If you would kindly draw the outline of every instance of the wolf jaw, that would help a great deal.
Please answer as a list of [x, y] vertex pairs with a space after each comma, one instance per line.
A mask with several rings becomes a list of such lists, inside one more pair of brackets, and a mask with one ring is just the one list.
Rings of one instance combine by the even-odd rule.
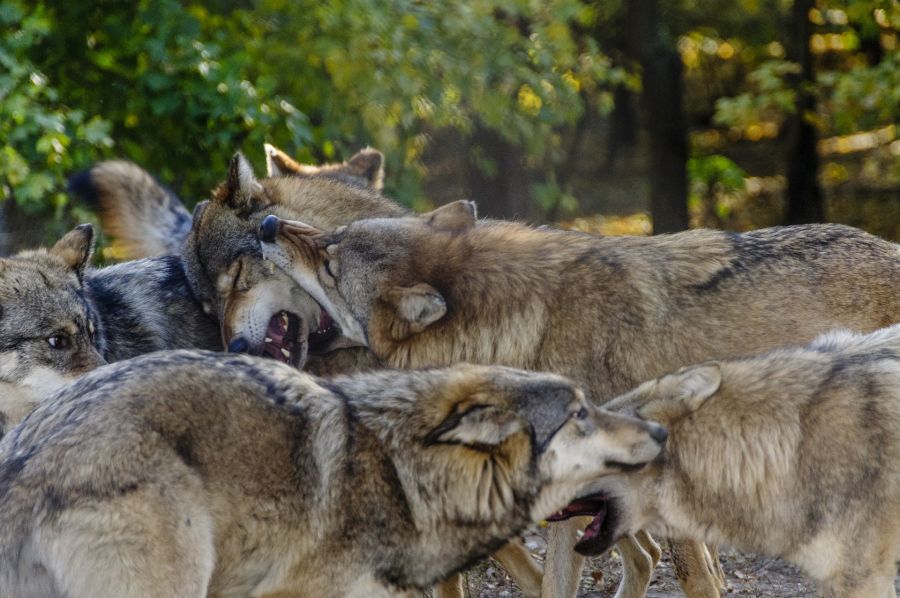
[[340, 329], [326, 311], [320, 308], [319, 320], [313, 329], [307, 320], [292, 312], [281, 310], [272, 315], [266, 330], [264, 342], [258, 355], [271, 358], [296, 368], [302, 367], [309, 352], [322, 353], [328, 347], [329, 343], [340, 335]]
[[619, 517], [615, 501], [604, 493], [595, 493], [578, 498], [571, 502], [568, 506], [546, 519], [551, 522], [563, 521], [571, 518], [584, 516], [592, 518], [574, 547], [575, 551], [584, 556], [596, 556], [604, 553], [620, 539], [614, 535]]

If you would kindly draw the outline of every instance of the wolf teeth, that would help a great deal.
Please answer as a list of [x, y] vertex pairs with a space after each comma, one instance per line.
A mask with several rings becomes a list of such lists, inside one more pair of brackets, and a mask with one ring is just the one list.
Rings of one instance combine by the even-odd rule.
[[282, 313], [282, 320], [285, 326], [287, 326], [289, 322], [288, 319], [288, 317], [286, 313]]
[[272, 339], [268, 337], [265, 337], [264, 340], [264, 342], [268, 343], [272, 342]]
[[281, 352], [286, 358], [290, 358], [291, 356], [291, 352], [284, 348], [281, 348]]

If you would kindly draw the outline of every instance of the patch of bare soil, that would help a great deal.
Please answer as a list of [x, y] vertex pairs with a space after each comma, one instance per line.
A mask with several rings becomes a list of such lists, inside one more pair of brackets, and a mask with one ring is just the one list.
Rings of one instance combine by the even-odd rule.
[[[722, 547], [719, 552], [728, 583], [727, 596], [736, 596], [760, 598], [815, 598], [817, 594], [812, 583], [794, 567], [776, 558], [749, 555]], [[578, 596], [582, 598], [605, 598], [614, 596], [621, 573], [621, 562], [614, 548], [607, 554], [590, 560], [583, 572]], [[502, 568], [493, 561], [486, 561], [467, 573], [466, 577], [467, 595], [473, 598], [520, 598], [521, 594]], [[674, 598], [684, 596], [673, 573], [670, 561], [666, 552], [656, 570], [646, 598]], [[538, 560], [542, 561], [546, 550], [545, 540], [542, 533], [532, 533], [525, 536], [526, 543]], [[900, 576], [895, 581], [895, 586], [900, 592]]]

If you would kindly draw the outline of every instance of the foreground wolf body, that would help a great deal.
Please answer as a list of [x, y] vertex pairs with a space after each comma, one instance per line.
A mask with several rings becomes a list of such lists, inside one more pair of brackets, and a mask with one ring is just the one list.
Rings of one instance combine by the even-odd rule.
[[630, 479], [602, 480], [597, 488], [617, 504], [613, 536], [644, 528], [668, 535], [692, 537], [783, 557], [817, 580], [830, 598], [894, 598], [895, 563], [900, 557], [900, 325], [863, 335], [840, 332], [826, 334], [805, 347], [778, 350], [755, 357], [697, 365], [643, 384], [605, 407], [661, 421], [671, 432], [664, 457]]
[[[266, 219], [262, 233], [264, 255], [286, 270], [327, 309], [346, 335], [366, 344], [379, 358], [394, 367], [419, 367], [463, 361], [500, 364], [562, 373], [584, 384], [594, 401], [605, 401], [645, 380], [688, 363], [770, 349], [791, 342], [803, 342], [838, 326], [866, 332], [900, 320], [900, 304], [895, 282], [900, 274], [899, 247], [850, 227], [831, 225], [777, 228], [738, 234], [702, 230], [648, 238], [606, 238], [498, 222], [476, 225], [468, 203], [445, 206], [443, 215], [359, 221], [327, 234], [302, 224]], [[561, 586], [573, 594], [580, 566], [548, 557], [544, 586], [555, 596]], [[582, 554], [595, 554], [609, 545], [601, 511], [575, 546]], [[572, 526], [564, 527], [570, 535], [552, 534], [549, 554], [566, 549], [576, 540]], [[683, 580], [693, 596], [716, 591], [713, 579]], [[643, 595], [648, 578], [630, 580], [621, 591], [628, 596]], [[704, 569], [704, 557], [695, 544], [693, 570]]]
[[12, 598], [61, 596], [77, 597], [332, 596], [407, 596], [485, 555], [530, 524], [565, 506], [591, 478], [642, 466], [660, 454], [666, 431], [654, 424], [596, 409], [571, 382], [554, 375], [469, 365], [434, 371], [385, 371], [322, 381], [272, 361], [243, 356], [181, 351], [144, 356], [92, 372], [40, 406], [5, 438], [0, 472], [0, 595]]
[[86, 372], [108, 361], [115, 361], [162, 349], [177, 348], [221, 348], [216, 323], [204, 313], [190, 291], [177, 258], [155, 258], [99, 269], [88, 267], [95, 239], [91, 225], [81, 225], [66, 235], [50, 249], [29, 250], [0, 261], [0, 303], [3, 315], [0, 319], [0, 380], [5, 388], [0, 401], [0, 435], [28, 412], [37, 401]]

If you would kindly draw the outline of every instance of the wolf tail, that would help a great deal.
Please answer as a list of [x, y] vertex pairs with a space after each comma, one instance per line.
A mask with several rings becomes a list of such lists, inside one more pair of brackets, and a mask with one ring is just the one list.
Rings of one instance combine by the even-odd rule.
[[86, 170], [73, 175], [67, 183], [70, 193], [86, 202], [98, 211], [104, 230], [114, 237], [113, 252], [118, 259], [136, 259], [158, 255], [179, 254], [184, 241], [191, 227], [191, 214], [177, 196], [159, 183], [147, 172], [133, 163], [119, 160], [100, 162]]

